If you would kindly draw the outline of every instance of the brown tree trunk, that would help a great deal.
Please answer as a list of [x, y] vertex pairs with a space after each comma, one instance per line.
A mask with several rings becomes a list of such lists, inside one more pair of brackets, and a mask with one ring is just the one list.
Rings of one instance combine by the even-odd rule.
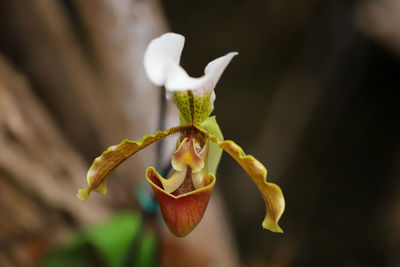
[[[137, 181], [143, 178], [146, 167], [156, 163], [156, 146], [150, 147], [118, 168], [111, 176], [108, 195], [104, 197], [94, 193], [87, 202], [82, 202], [76, 197], [77, 189], [86, 186], [86, 173], [91, 161], [109, 146], [121, 142], [124, 138], [137, 139], [146, 134], [155, 132], [159, 127], [161, 90], [150, 84], [142, 68], [142, 59], [145, 48], [150, 40], [165, 31], [167, 27], [157, 1], [72, 1], [67, 3], [49, 0], [27, 1], [3, 1], [0, 10], [0, 34], [2, 38], [0, 50], [10, 60], [0, 57], [0, 255], [0, 266], [21, 266], [32, 265], [50, 248], [72, 234], [80, 227], [100, 222], [109, 216], [114, 208], [122, 207], [137, 208], [137, 203], [132, 189]], [[200, 227], [188, 239], [177, 239], [162, 231], [163, 259], [176, 266], [197, 258], [197, 263], [219, 263], [237, 265], [237, 260], [231, 243], [229, 230], [219, 201], [210, 202], [209, 210]], [[167, 102], [164, 128], [178, 124], [177, 110]], [[170, 154], [175, 144], [170, 142], [162, 159], [162, 164], [168, 164]], [[219, 244], [217, 248], [203, 249], [208, 242]]]

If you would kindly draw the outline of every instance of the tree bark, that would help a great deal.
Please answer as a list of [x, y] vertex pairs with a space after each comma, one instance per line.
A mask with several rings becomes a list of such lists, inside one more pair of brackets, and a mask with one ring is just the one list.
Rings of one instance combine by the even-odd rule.
[[[125, 207], [132, 209], [138, 208], [133, 192], [134, 184], [144, 177], [145, 167], [155, 164], [156, 156], [156, 146], [150, 147], [118, 168], [111, 176], [107, 198], [93, 193], [88, 201], [82, 202], [76, 198], [77, 189], [86, 186], [86, 173], [91, 161], [110, 145], [116, 144], [127, 138], [135, 140], [146, 134], [154, 132], [160, 128], [159, 114], [165, 115], [164, 128], [178, 124], [177, 109], [169, 102], [164, 114], [160, 108], [161, 90], [150, 84], [143, 70], [142, 59], [146, 46], [151, 39], [166, 31], [167, 26], [157, 1], [74, 1], [66, 3], [49, 0], [27, 1], [3, 1], [0, 10], [0, 38], [0, 49], [14, 64], [0, 56], [0, 216], [8, 220], [0, 220], [0, 266], [31, 266], [52, 246], [64, 240], [80, 227], [100, 222], [109, 216], [115, 208]], [[189, 239], [177, 239], [162, 230], [163, 259], [170, 259], [177, 266], [200, 256], [202, 262], [237, 265], [237, 258], [220, 201], [212, 201], [203, 222]], [[159, 165], [169, 164], [170, 154], [175, 146], [174, 142], [168, 142]], [[218, 244], [218, 249], [203, 249], [207, 242]], [[173, 245], [178, 249], [172, 251], [167, 249]], [[21, 70], [23, 74], [16, 73], [15, 69]]]
[[[1, 217], [7, 220], [1, 219], [0, 233], [2, 250], [8, 252], [0, 256], [0, 263], [5, 261], [7, 256], [15, 265], [30, 263], [37, 255], [29, 255], [39, 248], [44, 248], [59, 241], [74, 229], [76, 225], [85, 225], [97, 222], [104, 219], [111, 212], [99, 202], [91, 202], [84, 205], [75, 197], [77, 188], [86, 172], [86, 164], [82, 158], [65, 139], [57, 128], [49, 113], [32, 93], [32, 89], [28, 81], [13, 70], [3, 57], [0, 57], [0, 145], [1, 149], [0, 158], [0, 191]], [[64, 220], [67, 213], [71, 220]]]

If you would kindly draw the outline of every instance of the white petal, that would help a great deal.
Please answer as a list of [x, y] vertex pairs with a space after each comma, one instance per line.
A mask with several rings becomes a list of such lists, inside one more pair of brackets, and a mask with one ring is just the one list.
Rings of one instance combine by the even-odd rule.
[[170, 64], [174, 64], [179, 65], [180, 58], [182, 50], [184, 45], [185, 39], [182, 35], [174, 33], [167, 33], [151, 41], [146, 50], [144, 56], [144, 67], [147, 74], [150, 80], [156, 85], [161, 86], [165, 84], [166, 77]]
[[230, 52], [224, 56], [216, 59], [210, 62], [206, 67], [204, 73], [205, 71], [205, 76], [210, 76], [209, 80], [210, 79], [215, 81], [215, 85], [217, 83], [225, 69], [230, 62], [234, 56], [238, 55], [238, 52]]
[[190, 90], [201, 95], [214, 89], [217, 83], [223, 72], [234, 56], [238, 54], [237, 52], [231, 52], [222, 57], [216, 59], [212, 61], [206, 66], [205, 71], [205, 75], [201, 77], [197, 78], [190, 77], [179, 65], [174, 62], [168, 65], [166, 81], [165, 86], [167, 90], [172, 91], [179, 91]]
[[[195, 93], [201, 95], [214, 89], [221, 75], [234, 56], [238, 54], [237, 52], [232, 52], [225, 55], [210, 62], [206, 67], [204, 72], [204, 76], [197, 78], [190, 77], [186, 72], [179, 64], [180, 58], [184, 43], [184, 37], [181, 35], [173, 33], [166, 33], [158, 38], [154, 39], [149, 45], [145, 53], [144, 60], [144, 66], [148, 76], [152, 82], [159, 86], [164, 85], [167, 90], [167, 98], [171, 97], [171, 92], [191, 90]], [[213, 94], [213, 98], [215, 99], [215, 94]]]

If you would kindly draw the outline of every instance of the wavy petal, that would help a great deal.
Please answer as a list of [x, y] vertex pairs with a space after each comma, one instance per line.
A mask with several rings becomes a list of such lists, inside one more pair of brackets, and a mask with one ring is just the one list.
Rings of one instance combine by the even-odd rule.
[[183, 237], [190, 233], [198, 224], [202, 218], [204, 214], [215, 183], [215, 176], [209, 173], [203, 180], [203, 186], [200, 188], [178, 196], [175, 196], [163, 190], [162, 185], [160, 180], [163, 179], [153, 167], [149, 167], [146, 171], [146, 178], [152, 187], [158, 200], [163, 218], [171, 232], [178, 237]]
[[[145, 52], [144, 59], [144, 68], [150, 80], [155, 84], [159, 86], [164, 85], [167, 90], [167, 97], [170, 98], [171, 94], [168, 92], [191, 90], [199, 95], [211, 92], [214, 88], [223, 72], [234, 56], [238, 54], [237, 52], [232, 52], [225, 55], [212, 61], [206, 66], [204, 76], [197, 78], [190, 77], [186, 72], [179, 64], [181, 54], [185, 40], [183, 36], [175, 33], [167, 33], [151, 41]], [[215, 95], [213, 95], [213, 99], [215, 99]]]
[[262, 225], [264, 228], [274, 232], [283, 232], [283, 230], [279, 227], [278, 222], [284, 211], [285, 205], [283, 194], [279, 186], [275, 184], [266, 182], [267, 171], [263, 164], [262, 164], [252, 156], [244, 153], [240, 146], [230, 140], [226, 141], [219, 140], [217, 137], [211, 134], [206, 130], [198, 126], [195, 127], [208, 136], [211, 140], [217, 144], [235, 159], [253, 180], [262, 194], [266, 207], [266, 215], [263, 221]]
[[173, 127], [166, 131], [157, 131], [155, 135], [147, 135], [136, 141], [131, 141], [126, 139], [121, 143], [119, 145], [111, 146], [98, 157], [94, 161], [87, 174], [88, 189], [78, 189], [78, 198], [82, 200], [86, 200], [92, 190], [99, 193], [105, 194], [107, 190], [106, 188], [107, 178], [109, 173], [125, 160], [137, 152], [151, 144], [164, 138], [167, 136], [188, 128], [192, 126], [190, 124], [186, 124], [175, 127]]

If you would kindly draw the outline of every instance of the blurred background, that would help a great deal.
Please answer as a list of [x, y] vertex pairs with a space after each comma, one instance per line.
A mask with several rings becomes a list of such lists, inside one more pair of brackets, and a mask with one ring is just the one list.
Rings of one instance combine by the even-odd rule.
[[[347, 0], [246, 1], [108, 0], [38, 0], [34, 1], [4, 0], [0, 2], [0, 266], [256, 266], [400, 266], [400, 148], [399, 107], [400, 4], [398, 0], [351, 1]], [[222, 157], [217, 176], [217, 185], [202, 223], [187, 237], [181, 240], [169, 234], [158, 216], [141, 210], [135, 194], [140, 188], [146, 166], [167, 164], [175, 139], [169, 138], [163, 144], [163, 154], [157, 156], [157, 146], [150, 147], [120, 166], [110, 177], [107, 196], [92, 195], [87, 202], [76, 199], [76, 189], [86, 185], [86, 172], [94, 158], [109, 146], [128, 138], [135, 140], [146, 134], [178, 123], [176, 109], [169, 103], [161, 109], [162, 91], [149, 83], [142, 66], [143, 53], [149, 41], [167, 31], [183, 34], [187, 39], [180, 64], [193, 76], [201, 76], [208, 62], [231, 51], [239, 52], [225, 72], [216, 88], [215, 114], [226, 139], [232, 139], [267, 166], [268, 180], [280, 185], [286, 198], [286, 210], [279, 222], [285, 234], [276, 234], [262, 229], [261, 224], [265, 210], [261, 195], [242, 169], [226, 154]]]

